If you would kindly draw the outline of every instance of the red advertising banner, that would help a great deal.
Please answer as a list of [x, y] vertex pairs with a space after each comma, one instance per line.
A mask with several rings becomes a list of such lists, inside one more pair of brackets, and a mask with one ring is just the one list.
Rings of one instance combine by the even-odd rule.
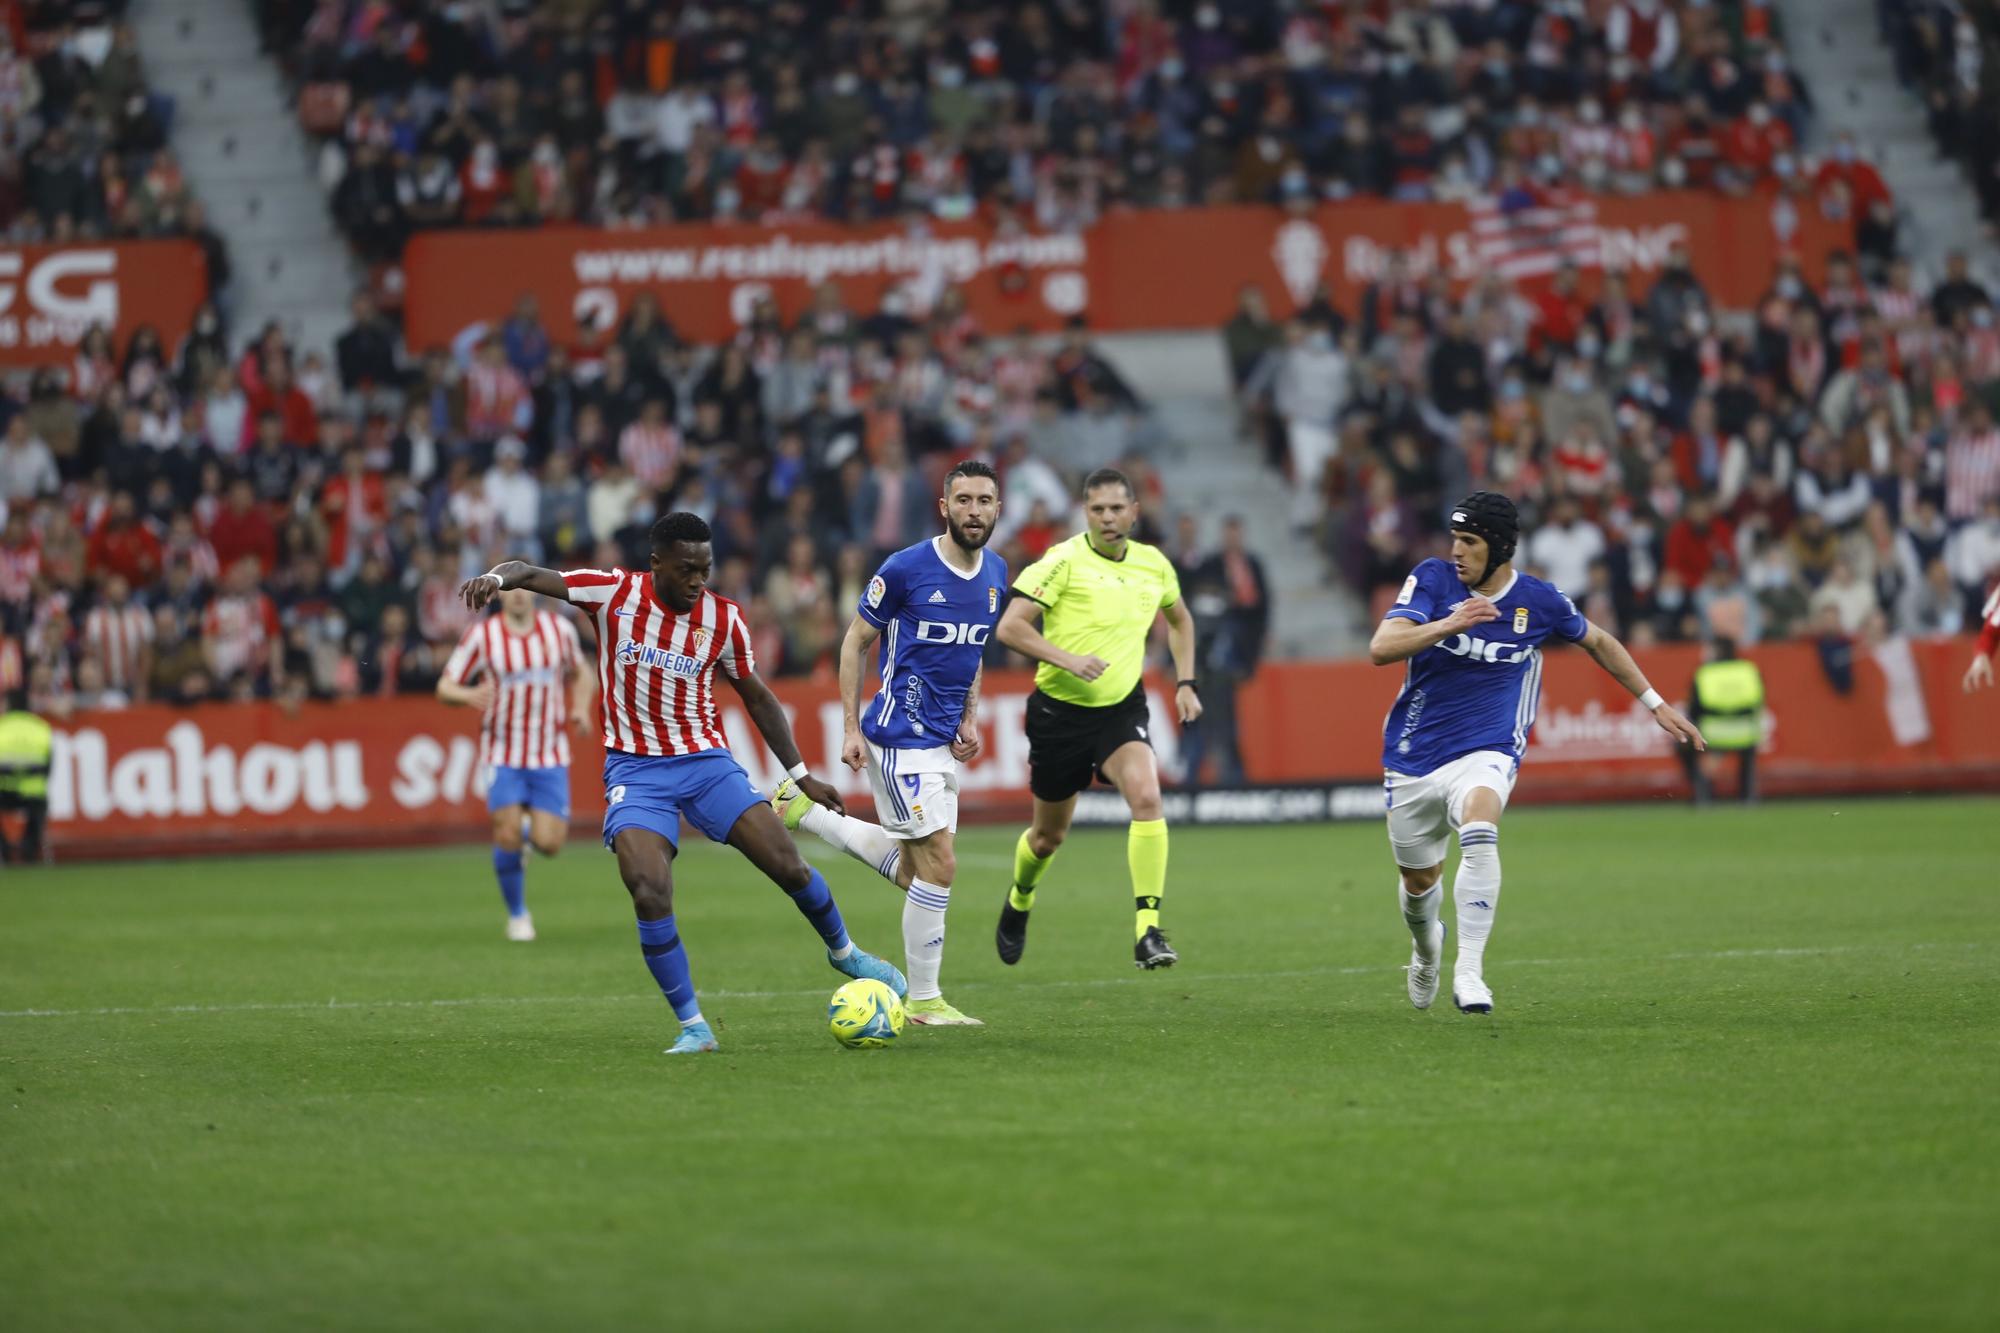
[[447, 344], [474, 326], [504, 318], [519, 295], [533, 292], [554, 338], [572, 342], [585, 316], [598, 328], [613, 327], [640, 291], [653, 292], [682, 333], [703, 341], [725, 340], [767, 296], [788, 319], [800, 314], [821, 282], [832, 282], [853, 309], [870, 313], [890, 290], [900, 290], [920, 312], [948, 287], [962, 288], [973, 314], [993, 333], [1024, 325], [1046, 332], [1078, 312], [1109, 331], [1216, 327], [1228, 318], [1243, 283], [1259, 283], [1281, 316], [1308, 302], [1322, 280], [1344, 304], [1380, 273], [1392, 248], [1408, 253], [1418, 274], [1441, 269], [1461, 283], [1491, 271], [1527, 283], [1547, 276], [1566, 257], [1588, 272], [1624, 271], [1642, 294], [1675, 245], [1685, 244], [1712, 298], [1723, 307], [1748, 308], [1768, 288], [1778, 254], [1791, 249], [1816, 273], [1828, 252], [1850, 243], [1850, 228], [1761, 195], [1737, 199], [1710, 193], [1669, 192], [1635, 197], [1584, 197], [1510, 214], [1465, 205], [1355, 201], [1325, 205], [1301, 214], [1250, 206], [1117, 213], [1078, 234], [999, 233], [984, 223], [897, 224], [693, 225], [622, 231], [577, 228], [422, 233], [411, 242], [405, 259], [405, 327], [413, 348]]
[[68, 364], [85, 334], [93, 325], [104, 324], [121, 350], [138, 327], [153, 324], [170, 353], [184, 336], [209, 289], [202, 250], [189, 240], [157, 240], [0, 248], [0, 368]]
[[[79, 716], [60, 725], [50, 788], [52, 835], [59, 858], [291, 846], [357, 845], [484, 838], [486, 826], [474, 718], [424, 698], [308, 706], [292, 714], [268, 704], [139, 709]], [[1753, 653], [1766, 678], [1772, 721], [1760, 772], [1770, 794], [2000, 787], [2000, 691], [1966, 697], [1957, 686], [1971, 640], [1892, 643], [1878, 652], [1858, 650], [1851, 693], [1835, 692], [1812, 644], [1776, 644]], [[1241, 738], [1249, 778], [1262, 784], [1378, 779], [1381, 721], [1403, 672], [1351, 662], [1271, 664], [1240, 695]], [[1548, 655], [1541, 711], [1518, 790], [1521, 800], [1596, 800], [1671, 795], [1681, 790], [1681, 769], [1651, 718], [1579, 651], [1564, 648]], [[1021, 719], [1031, 681], [1024, 673], [994, 673], [983, 689], [984, 755], [963, 777], [962, 808], [968, 820], [1026, 818], [1027, 757]], [[841, 786], [864, 816], [872, 805], [862, 780], [837, 763], [841, 710], [830, 683], [777, 682], [808, 763]], [[732, 749], [762, 788], [771, 788], [781, 775], [740, 708], [722, 715]], [[604, 809], [595, 748], [581, 745], [571, 775], [578, 829], [594, 827]], [[1649, 652], [1641, 663], [1669, 698], [1683, 695], [1697, 660], [1693, 649]], [[1181, 766], [1163, 681], [1153, 683], [1154, 736], [1170, 780]]]

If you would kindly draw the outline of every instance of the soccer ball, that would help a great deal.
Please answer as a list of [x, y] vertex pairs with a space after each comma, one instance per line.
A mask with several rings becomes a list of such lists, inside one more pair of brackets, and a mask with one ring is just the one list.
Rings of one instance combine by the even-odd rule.
[[833, 994], [828, 1013], [831, 1034], [840, 1045], [850, 1048], [869, 1048], [886, 1046], [904, 1030], [906, 1018], [902, 1003], [891, 988], [877, 980], [862, 979], [848, 982]]

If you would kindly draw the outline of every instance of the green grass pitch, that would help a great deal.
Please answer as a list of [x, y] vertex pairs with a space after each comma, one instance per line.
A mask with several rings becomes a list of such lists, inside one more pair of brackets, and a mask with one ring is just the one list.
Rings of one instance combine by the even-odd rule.
[[[1925, 1329], [1992, 1327], [2000, 1190], [1998, 805], [1973, 799], [1773, 805], [1760, 809], [1517, 810], [1503, 828], [1506, 886], [1487, 969], [1501, 1009], [1491, 1020], [1408, 1008], [1400, 970], [1409, 950], [1377, 826], [1175, 831], [1166, 919], [1187, 961], [1167, 974], [1134, 972], [1121, 835], [1077, 834], [1045, 880], [1024, 964], [1003, 969], [990, 942], [1012, 830], [972, 830], [963, 841], [945, 993], [989, 1027], [910, 1032], [890, 1050], [846, 1053], [827, 1037], [823, 1004], [838, 981], [797, 913], [731, 853], [692, 841], [679, 866], [680, 918], [722, 1054], [666, 1060], [672, 1018], [645, 973], [613, 862], [586, 841], [530, 869], [539, 943], [510, 946], [480, 848], [73, 867], [0, 878], [0, 1326], [9, 1329], [1376, 1329]], [[899, 957], [899, 898], [869, 873], [813, 844], [863, 945]]]

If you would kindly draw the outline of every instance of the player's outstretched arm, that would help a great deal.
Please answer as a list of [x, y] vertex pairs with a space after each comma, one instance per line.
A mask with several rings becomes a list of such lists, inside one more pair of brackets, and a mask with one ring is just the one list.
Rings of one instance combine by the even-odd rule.
[[1079, 655], [1065, 651], [1046, 638], [1034, 623], [1042, 608], [1030, 598], [1024, 595], [1010, 600], [994, 633], [1003, 645], [1036, 661], [1047, 663], [1087, 681], [1094, 680], [1107, 669], [1108, 663], [1093, 655]]
[[843, 735], [841, 759], [852, 770], [860, 772], [866, 764], [866, 753], [860, 728], [861, 684], [868, 653], [880, 635], [880, 630], [863, 616], [857, 614], [848, 628], [839, 654], [838, 677], [843, 713]]
[[563, 602], [569, 602], [568, 588], [559, 572], [530, 565], [521, 561], [504, 561], [487, 573], [466, 581], [459, 590], [465, 603], [472, 610], [480, 610], [501, 591], [520, 588]]
[[807, 797], [844, 815], [844, 804], [835, 788], [808, 773], [782, 705], [767, 685], [754, 672], [735, 677], [724, 671], [717, 671], [715, 676], [729, 682], [739, 696], [748, 714], [769, 748]]
[[1585, 635], [1578, 643], [1602, 668], [1642, 702], [1652, 713], [1657, 723], [1680, 742], [1692, 745], [1697, 751], [1706, 751], [1706, 743], [1698, 728], [1653, 689], [1626, 648], [1616, 638], [1593, 623], [1589, 623]]
[[1482, 596], [1475, 595], [1466, 599], [1450, 614], [1436, 621], [1420, 622], [1399, 616], [1386, 617], [1377, 627], [1370, 641], [1370, 658], [1375, 665], [1386, 665], [1412, 657], [1426, 649], [1482, 623], [1496, 619], [1500, 614], [1493, 602]]

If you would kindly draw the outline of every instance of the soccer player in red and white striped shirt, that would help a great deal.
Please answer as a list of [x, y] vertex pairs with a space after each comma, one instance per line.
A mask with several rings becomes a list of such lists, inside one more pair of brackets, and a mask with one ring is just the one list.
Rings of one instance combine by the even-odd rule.
[[835, 788], [808, 775], [782, 706], [756, 672], [743, 612], [735, 603], [706, 589], [713, 565], [710, 528], [698, 515], [669, 513], [652, 525], [649, 570], [549, 570], [510, 560], [463, 585], [467, 604], [477, 611], [498, 593], [521, 589], [581, 606], [595, 617], [604, 718], [606, 810], [603, 835], [634, 903], [643, 956], [683, 1027], [670, 1055], [716, 1050], [714, 1034], [701, 1014], [673, 913], [673, 863], [683, 816], [711, 840], [731, 844], [784, 890], [826, 943], [829, 962], [845, 976], [884, 982], [901, 998], [908, 986], [896, 967], [854, 946], [824, 878], [803, 859], [782, 823], [729, 751], [719, 720], [714, 689], [718, 675], [727, 680], [767, 744], [798, 786], [816, 802], [844, 810]]
[[2000, 648], [2000, 585], [1996, 585], [1983, 607], [1980, 628], [1974, 657], [1969, 664], [1963, 679], [1963, 688], [1968, 693], [1992, 684], [1994, 677], [1992, 661], [1996, 648]]
[[141, 696], [149, 677], [154, 629], [151, 613], [131, 600], [130, 584], [121, 576], [112, 575], [106, 580], [103, 600], [86, 615], [83, 627], [84, 656], [98, 662], [106, 685], [134, 698]]
[[532, 593], [520, 588], [501, 595], [499, 615], [483, 617], [468, 627], [441, 674], [436, 693], [444, 703], [477, 707], [482, 713], [480, 746], [493, 832], [493, 866], [509, 914], [507, 937], [530, 942], [536, 935], [526, 904], [522, 817], [528, 814], [531, 845], [545, 856], [555, 856], [566, 838], [570, 812], [568, 727], [588, 727], [592, 680], [575, 626], [555, 612], [536, 609]]

